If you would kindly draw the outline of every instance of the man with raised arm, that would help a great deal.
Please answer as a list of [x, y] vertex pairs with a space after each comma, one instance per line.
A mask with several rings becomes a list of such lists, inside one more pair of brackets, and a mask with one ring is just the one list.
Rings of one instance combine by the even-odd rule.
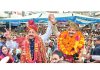
[[79, 28], [76, 23], [69, 21], [68, 23], [68, 27], [69, 25], [68, 29], [65, 30], [67, 31], [60, 32], [58, 31], [57, 26], [57, 22], [55, 18], [54, 14], [52, 14], [48, 17], [50, 17], [50, 20], [52, 24], [52, 29], [53, 33], [57, 36], [58, 40], [57, 43], [58, 47], [58, 51], [59, 49], [64, 55], [66, 60], [70, 62], [75, 62], [75, 59], [79, 59], [80, 57], [80, 53], [82, 49], [84, 46], [84, 39], [83, 35], [79, 29]]

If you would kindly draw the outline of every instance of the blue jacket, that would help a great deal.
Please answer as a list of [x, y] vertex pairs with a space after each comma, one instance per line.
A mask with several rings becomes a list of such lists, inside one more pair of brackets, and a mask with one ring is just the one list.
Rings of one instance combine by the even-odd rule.
[[91, 55], [100, 55], [100, 44], [98, 44], [98, 46], [97, 44], [93, 50], [93, 54]]

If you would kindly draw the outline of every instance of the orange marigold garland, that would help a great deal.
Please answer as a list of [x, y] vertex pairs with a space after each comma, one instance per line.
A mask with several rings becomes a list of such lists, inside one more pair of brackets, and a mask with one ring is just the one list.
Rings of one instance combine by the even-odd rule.
[[58, 46], [59, 50], [63, 52], [64, 54], [69, 55], [75, 55], [73, 54], [78, 53], [80, 49], [84, 46], [84, 38], [81, 32], [79, 31], [76, 32], [73, 36], [74, 37], [70, 37], [68, 32], [67, 31], [63, 31], [65, 32], [62, 32], [58, 38]]

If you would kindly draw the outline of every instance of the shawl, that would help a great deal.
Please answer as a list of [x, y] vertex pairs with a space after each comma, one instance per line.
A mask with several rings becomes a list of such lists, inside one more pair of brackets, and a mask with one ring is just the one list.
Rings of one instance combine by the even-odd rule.
[[34, 41], [35, 39], [34, 43], [35, 41], [34, 48], [34, 59], [31, 58], [30, 47], [29, 49], [30, 46], [28, 38], [25, 38], [25, 39], [22, 44], [22, 53], [24, 52], [26, 54], [23, 54], [25, 55], [21, 54], [21, 62], [24, 63], [36, 63], [34, 62], [39, 63], [46, 63], [47, 62], [46, 59], [46, 49], [45, 48], [42, 40], [41, 37], [37, 36], [36, 35]]

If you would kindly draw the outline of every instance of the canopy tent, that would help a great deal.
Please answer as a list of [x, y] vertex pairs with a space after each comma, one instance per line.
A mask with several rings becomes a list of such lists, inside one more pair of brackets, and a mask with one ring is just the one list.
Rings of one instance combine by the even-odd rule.
[[[56, 13], [54, 14], [55, 16], [57, 21], [61, 21], [65, 22], [69, 20], [70, 20], [79, 24], [85, 24], [96, 23], [100, 23], [100, 18], [92, 17], [81, 15], [73, 13], [74, 14], [70, 13], [58, 13], [60, 14]], [[37, 18], [33, 20], [36, 20], [38, 23], [39, 21], [46, 22], [48, 21], [48, 17], [49, 13], [43, 13]]]
[[84, 24], [95, 23], [100, 23], [100, 18], [92, 17], [85, 16], [77, 14], [75, 14], [73, 15], [77, 18], [76, 19], [75, 21], [80, 24]]
[[[0, 19], [0, 22], [27, 22], [27, 21], [32, 19], [37, 23], [43, 21], [43, 22], [47, 22], [48, 20], [48, 15], [50, 14], [44, 13], [46, 14], [42, 13], [40, 13], [38, 14], [24, 17], [12, 18], [10, 18]], [[73, 18], [71, 14], [70, 15], [66, 14], [55, 14], [57, 20], [59, 21], [60, 20], [64, 21], [69, 20]]]
[[[85, 16], [77, 14], [67, 13], [63, 13], [61, 14], [54, 14], [56, 18], [57, 21], [61, 21], [65, 22], [69, 20], [70, 20], [76, 23], [81, 24], [86, 24], [86, 25], [90, 23], [94, 24], [95, 23], [100, 23], [100, 18], [97, 18]], [[33, 20], [37, 23], [47, 23], [48, 21], [48, 17], [49, 13], [40, 13], [30, 16], [26, 17], [14, 18], [10, 18], [0, 19], [0, 22], [7, 22], [14, 23], [12, 22], [16, 23], [20, 23], [27, 22], [29, 20]]]
[[4, 23], [8, 22], [13, 26], [17, 26], [21, 24], [19, 23], [25, 23], [29, 20], [33, 20], [33, 18], [38, 18], [38, 16], [42, 13], [37, 13], [39, 14], [36, 14], [28, 16], [22, 17], [23, 16], [13, 15], [12, 14], [11, 18], [6, 18], [0, 19], [0, 22]]

